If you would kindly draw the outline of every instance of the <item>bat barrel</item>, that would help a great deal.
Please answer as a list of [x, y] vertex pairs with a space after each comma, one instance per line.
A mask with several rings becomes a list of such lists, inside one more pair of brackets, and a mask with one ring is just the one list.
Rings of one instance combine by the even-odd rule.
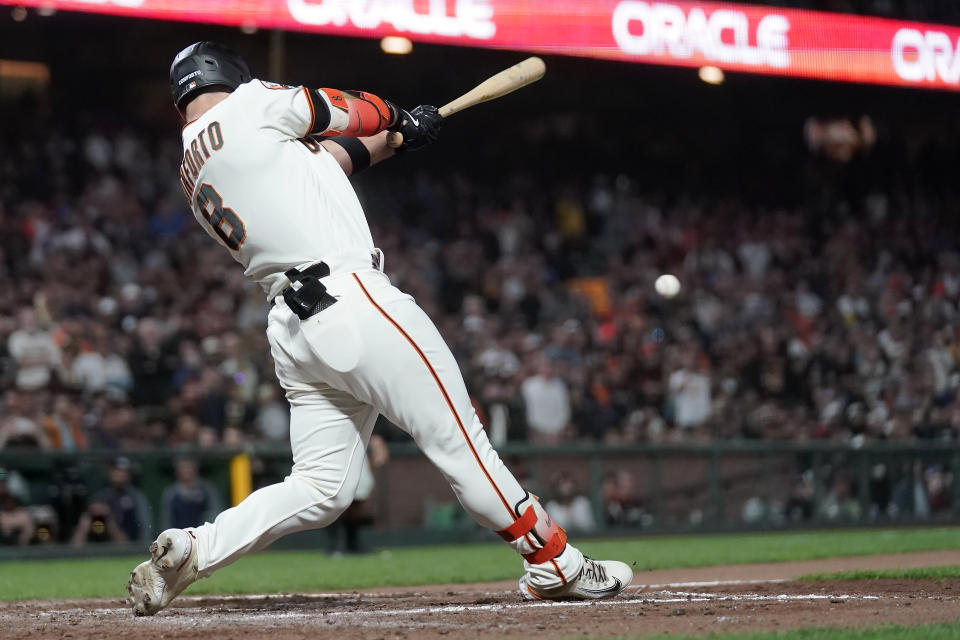
[[[542, 78], [545, 73], [545, 63], [540, 57], [532, 56], [494, 75], [454, 100], [440, 107], [439, 112], [442, 117], [446, 117], [480, 103], [501, 97], [518, 89], [533, 83]], [[403, 138], [400, 133], [390, 132], [387, 136], [387, 144], [395, 149], [403, 144]]]

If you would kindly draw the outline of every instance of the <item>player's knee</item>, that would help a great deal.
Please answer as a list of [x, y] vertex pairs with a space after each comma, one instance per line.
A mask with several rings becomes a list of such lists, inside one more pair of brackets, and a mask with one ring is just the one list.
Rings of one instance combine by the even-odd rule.
[[319, 527], [325, 526], [334, 520], [353, 503], [354, 490], [341, 483], [334, 484], [320, 480], [307, 474], [293, 474], [290, 479], [302, 483], [308, 490], [308, 495], [312, 506], [300, 515], [312, 524]]
[[354, 499], [354, 492], [342, 489], [332, 496], [328, 504], [328, 508], [331, 513], [335, 513], [337, 517], [351, 505]]

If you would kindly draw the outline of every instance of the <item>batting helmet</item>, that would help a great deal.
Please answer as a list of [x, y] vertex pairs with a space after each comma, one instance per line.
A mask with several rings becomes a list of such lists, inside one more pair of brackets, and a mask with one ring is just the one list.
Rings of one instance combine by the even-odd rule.
[[219, 86], [231, 91], [251, 79], [251, 73], [245, 61], [235, 52], [225, 45], [215, 42], [204, 41], [192, 44], [177, 54], [171, 65], [169, 77], [172, 95], [175, 104], [180, 111], [188, 99], [197, 95], [208, 87]]

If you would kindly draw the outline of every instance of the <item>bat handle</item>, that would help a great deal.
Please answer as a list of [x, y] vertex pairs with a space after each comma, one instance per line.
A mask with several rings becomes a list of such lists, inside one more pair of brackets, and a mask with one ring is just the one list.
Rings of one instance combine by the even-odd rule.
[[[387, 143], [389, 147], [396, 149], [400, 147], [404, 141], [403, 135], [398, 132], [388, 132], [387, 137]], [[451, 108], [451, 104], [447, 104], [439, 108], [439, 113], [441, 117], [445, 118], [456, 112], [456, 109]]]
[[388, 146], [395, 149], [400, 147], [403, 143], [403, 137], [401, 133], [392, 131], [387, 133], [387, 138], [386, 138]]

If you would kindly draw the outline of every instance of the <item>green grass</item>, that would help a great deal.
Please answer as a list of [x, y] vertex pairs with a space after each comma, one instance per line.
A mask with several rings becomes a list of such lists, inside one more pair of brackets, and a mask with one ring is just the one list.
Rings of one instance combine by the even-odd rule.
[[[518, 577], [521, 567], [518, 557], [502, 543], [397, 548], [364, 556], [331, 558], [319, 552], [276, 551], [251, 556], [190, 587], [189, 594], [224, 593], [303, 592], [372, 587], [503, 580]], [[636, 572], [653, 569], [786, 561], [843, 556], [960, 548], [959, 528], [911, 529], [688, 536], [585, 541], [577, 546], [592, 557], [620, 559], [632, 564]], [[0, 563], [0, 600], [100, 597], [124, 597], [123, 587], [130, 570], [145, 557], [15, 561]]]
[[799, 580], [812, 581], [839, 580], [869, 580], [890, 579], [911, 580], [924, 579], [935, 580], [960, 579], [960, 565], [949, 566], [882, 570], [855, 570], [830, 573], [816, 573], [802, 576]]
[[[744, 633], [714, 634], [703, 636], [669, 636], [669, 640], [846, 640], [960, 640], [960, 624], [948, 623], [905, 627], [893, 625], [868, 629], [828, 629], [824, 628], [783, 631]], [[639, 640], [640, 636], [622, 636], [606, 640]]]

